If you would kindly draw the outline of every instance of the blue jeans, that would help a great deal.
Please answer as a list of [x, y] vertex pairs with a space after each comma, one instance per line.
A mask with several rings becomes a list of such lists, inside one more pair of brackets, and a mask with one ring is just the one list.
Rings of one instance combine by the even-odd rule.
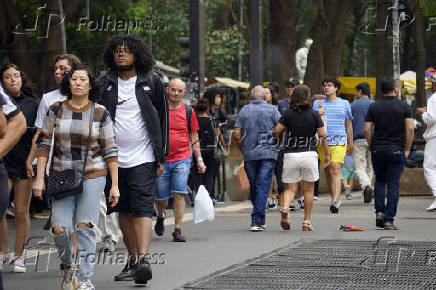
[[[98, 225], [100, 202], [100, 197], [103, 193], [106, 180], [105, 176], [84, 180], [82, 193], [75, 196], [70, 196], [57, 200], [53, 200], [52, 209], [52, 215], [51, 222], [52, 226], [59, 226], [67, 229], [65, 233], [61, 235], [54, 235], [54, 240], [58, 250], [61, 263], [67, 265], [73, 264], [75, 260], [71, 239], [71, 234], [76, 231], [78, 255], [77, 261], [78, 267], [78, 278], [90, 278], [93, 274], [96, 245], [96, 234], [95, 229]], [[76, 228], [79, 222], [92, 224], [92, 228]]]
[[[384, 213], [385, 216], [384, 221], [393, 222], [396, 215], [399, 198], [400, 182], [400, 178], [404, 168], [406, 159], [403, 151], [392, 151], [394, 150], [382, 151], [372, 150], [372, 162], [375, 175], [374, 197], [375, 203], [375, 209], [376, 213], [380, 212]], [[385, 205], [386, 185], [387, 187], [387, 202]]]
[[188, 158], [177, 161], [169, 161], [165, 162], [164, 166], [164, 170], [162, 174], [158, 179], [158, 188], [156, 198], [156, 200], [165, 200], [171, 197], [173, 193], [184, 194], [188, 194], [188, 189], [187, 184], [190, 172], [191, 158]]
[[252, 223], [259, 225], [265, 221], [265, 216], [266, 202], [271, 183], [274, 170], [276, 162], [276, 160], [272, 159], [263, 159], [261, 160], [245, 161], [244, 166], [250, 185], [250, 199], [253, 205], [253, 211], [251, 217]]

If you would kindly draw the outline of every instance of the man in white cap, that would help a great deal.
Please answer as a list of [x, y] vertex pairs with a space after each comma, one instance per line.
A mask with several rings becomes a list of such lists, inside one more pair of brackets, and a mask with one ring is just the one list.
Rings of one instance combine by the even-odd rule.
[[427, 125], [427, 128], [423, 135], [424, 139], [426, 140], [426, 144], [424, 152], [424, 175], [428, 184], [433, 192], [434, 200], [430, 206], [425, 210], [432, 211], [436, 210], [436, 144], [436, 75], [431, 76], [432, 85], [432, 89], [433, 93], [427, 101], [427, 107], [418, 108], [416, 109], [418, 114], [422, 114], [422, 118], [423, 122]]

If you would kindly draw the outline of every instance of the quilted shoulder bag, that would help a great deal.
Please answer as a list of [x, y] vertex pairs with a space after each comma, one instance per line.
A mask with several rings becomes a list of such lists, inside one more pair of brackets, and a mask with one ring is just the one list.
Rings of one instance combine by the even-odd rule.
[[[50, 197], [54, 199], [60, 199], [69, 196], [81, 194], [83, 190], [83, 178], [85, 171], [87, 159], [89, 153], [91, 137], [92, 133], [92, 126], [94, 115], [95, 104], [93, 101], [91, 109], [89, 125], [89, 133], [87, 141], [85, 157], [83, 168], [81, 172], [75, 169], [69, 169], [65, 170], [49, 175], [47, 179], [46, 188], [46, 194]], [[59, 105], [62, 106], [62, 103]]]

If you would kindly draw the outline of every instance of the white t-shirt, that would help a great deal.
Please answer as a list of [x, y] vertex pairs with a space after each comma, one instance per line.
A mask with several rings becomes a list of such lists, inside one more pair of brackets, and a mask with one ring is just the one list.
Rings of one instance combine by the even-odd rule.
[[129, 168], [148, 162], [153, 162], [156, 160], [150, 138], [144, 121], [142, 117], [141, 111], [136, 97], [135, 88], [137, 77], [135, 76], [126, 81], [118, 78], [118, 100], [114, 125], [115, 139], [118, 146], [118, 159], [119, 167], [124, 168]]
[[7, 119], [8, 119], [13, 116], [14, 116], [19, 113], [19, 109], [18, 108], [8, 95], [3, 88], [1, 84], [0, 85], [0, 105], [2, 106], [3, 112], [6, 118]]
[[51, 105], [58, 101], [64, 101], [68, 98], [65, 96], [60, 94], [60, 89], [55, 90], [48, 93], [44, 94], [38, 108], [37, 115], [35, 122], [35, 127], [39, 128], [41, 129], [43, 125], [43, 122], [48, 110]]

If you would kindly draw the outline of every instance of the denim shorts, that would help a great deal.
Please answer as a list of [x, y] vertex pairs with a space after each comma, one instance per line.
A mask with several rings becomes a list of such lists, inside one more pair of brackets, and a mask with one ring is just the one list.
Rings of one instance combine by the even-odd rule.
[[170, 161], [166, 162], [164, 166], [164, 170], [162, 174], [158, 179], [158, 188], [156, 198], [158, 200], [163, 200], [167, 199], [171, 197], [173, 193], [184, 194], [188, 194], [188, 189], [187, 184], [190, 171], [191, 158], [187, 158], [179, 161]]

